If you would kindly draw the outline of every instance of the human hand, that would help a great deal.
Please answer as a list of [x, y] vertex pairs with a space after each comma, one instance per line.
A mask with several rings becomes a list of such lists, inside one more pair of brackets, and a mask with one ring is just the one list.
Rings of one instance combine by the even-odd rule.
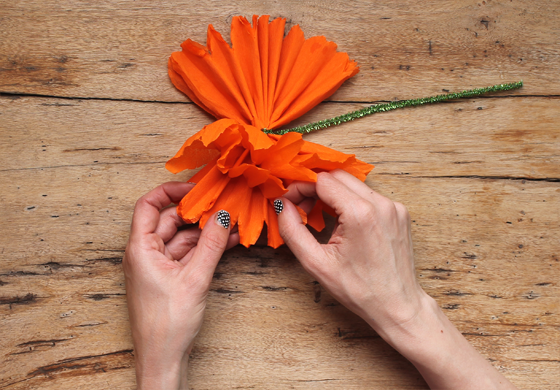
[[194, 185], [186, 183], [170, 182], [158, 187], [139, 199], [135, 207], [130, 236], [123, 260], [129, 314], [135, 348], [136, 370], [138, 389], [170, 389], [187, 388], [186, 374], [189, 354], [193, 341], [201, 326], [208, 292], [215, 268], [225, 249], [238, 244], [238, 234], [230, 235], [229, 218], [222, 226], [217, 219], [218, 213], [208, 221], [202, 231], [196, 227], [177, 230], [185, 224], [177, 214], [175, 207], [165, 208], [172, 203], [178, 203]]
[[[319, 173], [317, 183], [293, 182], [282, 201], [284, 206], [278, 217], [280, 234], [305, 269], [313, 276], [342, 304], [363, 318], [391, 345], [416, 366], [430, 387], [440, 389], [516, 389], [513, 385], [489, 364], [468, 342], [446, 317], [435, 301], [424, 292], [415, 276], [414, 261], [409, 213], [405, 207], [382, 196], [351, 175], [343, 171], [334, 171], [330, 173]], [[306, 228], [292, 202], [309, 212], [316, 197], [332, 208], [339, 217], [328, 244], [321, 245]]]
[[[416, 280], [409, 214], [404, 206], [378, 194], [353, 176], [343, 171], [335, 171], [331, 173], [319, 173], [317, 183], [296, 182], [291, 185], [284, 199], [285, 207], [279, 218], [280, 234], [307, 271], [313, 276], [342, 304], [363, 318], [380, 333], [391, 327], [406, 323], [416, 316], [427, 296]], [[319, 198], [336, 212], [338, 220], [328, 244], [321, 246], [304, 225], [292, 202], [309, 211], [309, 198]]]

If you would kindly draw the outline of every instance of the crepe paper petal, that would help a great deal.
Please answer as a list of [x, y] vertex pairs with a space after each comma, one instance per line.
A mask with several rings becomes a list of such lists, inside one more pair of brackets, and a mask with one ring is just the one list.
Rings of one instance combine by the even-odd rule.
[[247, 186], [246, 179], [243, 177], [239, 177], [230, 180], [213, 205], [208, 211], [201, 215], [199, 222], [199, 226], [203, 228], [210, 217], [220, 210], [227, 210], [230, 214], [230, 223], [232, 227], [236, 225], [241, 212], [245, 211], [246, 204], [250, 199], [253, 190]]
[[259, 187], [262, 193], [265, 198], [270, 199], [278, 198], [289, 191], [284, 187], [282, 180], [274, 176], [270, 176], [267, 181], [266, 181], [261, 185]]
[[169, 160], [166, 164], [166, 168], [173, 173], [177, 173], [187, 169], [192, 169], [197, 168], [209, 162], [218, 155], [214, 148], [210, 147], [212, 143], [225, 133], [225, 130], [232, 126], [236, 125], [236, 121], [229, 119], [224, 119], [206, 126], [200, 131], [188, 139], [174, 157]]
[[337, 52], [337, 45], [321, 35], [305, 39], [302, 29], [296, 24], [284, 38], [285, 19], [278, 18], [269, 23], [269, 16], [253, 16], [252, 25], [245, 17], [237, 16], [231, 22], [231, 47], [210, 24], [208, 30], [206, 47], [188, 39], [181, 46], [183, 51], [172, 53], [169, 63], [169, 76], [174, 85], [198, 105], [217, 118], [228, 118], [257, 127], [270, 129], [279, 127], [302, 115], [335, 92], [340, 85], [359, 71], [356, 63], [350, 59], [346, 53]]
[[[268, 246], [271, 246], [273, 248], [277, 248], [284, 243], [284, 242], [279, 233], [278, 222], [277, 215], [273, 207], [267, 207], [267, 218], [265, 221], [267, 225], [267, 230]], [[269, 206], [273, 206], [270, 203]]]
[[259, 237], [262, 230], [265, 217], [268, 213], [267, 209], [269, 206], [268, 202], [259, 189], [255, 188], [251, 192], [251, 198], [244, 204], [245, 209], [239, 216], [238, 224], [240, 239], [240, 244], [248, 247], [255, 244], [255, 243]]
[[[373, 167], [349, 155], [303, 140], [300, 133], [287, 133], [283, 135], [267, 134], [263, 131], [285, 124], [306, 112], [333, 93], [344, 81], [357, 73], [359, 69], [346, 53], [337, 52], [337, 45], [321, 36], [305, 39], [302, 30], [295, 25], [284, 38], [285, 19], [278, 18], [269, 23], [269, 16], [254, 16], [251, 23], [243, 17], [233, 17], [231, 29], [231, 48], [212, 26], [208, 26], [207, 47], [187, 39], [181, 46], [183, 51], [173, 53], [169, 61], [169, 76], [174, 85], [198, 105], [218, 119], [189, 138], [173, 158], [167, 162], [166, 168], [174, 173], [208, 164], [190, 179], [196, 186], [181, 200], [176, 212], [188, 223], [198, 222], [201, 229], [212, 215], [222, 209], [230, 213], [231, 226], [238, 225], [241, 244], [248, 247], [256, 242], [266, 222], [268, 232], [268, 245], [275, 248], [284, 243], [278, 232], [278, 221], [272, 202], [287, 192], [287, 186], [294, 181], [316, 182], [318, 172], [343, 169], [362, 180]], [[300, 208], [296, 206], [303, 222], [320, 231], [324, 226], [322, 209], [331, 211], [319, 200], [309, 216]]]
[[325, 222], [322, 214], [323, 206], [322, 201], [317, 201], [314, 207], [311, 211], [307, 216], [307, 224], [312, 227], [318, 232], [322, 231], [325, 227]]
[[[215, 159], [206, 165], [188, 180], [188, 182], [193, 183], [197, 183], [205, 177], [207, 176], [210, 171], [211, 170], [217, 166], [217, 161], [219, 161], [219, 154]], [[222, 170], [220, 168], [218, 165], [218, 169]]]
[[295, 207], [299, 214], [301, 218], [303, 223], [306, 224], [308, 223], [308, 217], [304, 210], [302, 209], [298, 206], [294, 204]]
[[[297, 180], [312, 182], [317, 181], [317, 172], [343, 169], [364, 181], [372, 166], [356, 159], [354, 155], [349, 155], [303, 140], [301, 134], [291, 132], [281, 136], [271, 134], [267, 135], [250, 125], [245, 125], [223, 119], [205, 127], [198, 133], [189, 138], [175, 157], [171, 159], [167, 166], [178, 172], [183, 167], [194, 167], [201, 162], [200, 156], [210, 155], [212, 151], [218, 155], [188, 181], [198, 183], [182, 200], [177, 209], [178, 214], [186, 221], [192, 223], [199, 221], [202, 228], [210, 216], [222, 209], [230, 213], [231, 225], [239, 224], [240, 243], [247, 246], [253, 245], [263, 228], [263, 223], [267, 223], [269, 231], [269, 246], [280, 245], [281, 239], [277, 234], [276, 218], [272, 217], [270, 213], [275, 211], [271, 201], [285, 194], [290, 183]], [[322, 202], [318, 202], [309, 216], [310, 225], [319, 231], [325, 226], [322, 215], [323, 206]], [[308, 217], [302, 210], [298, 208], [303, 221], [307, 223]]]
[[247, 185], [251, 188], [262, 184], [266, 182], [270, 177], [270, 173], [268, 170], [260, 168], [254, 165], [248, 164], [242, 164], [242, 165], [232, 168], [228, 173], [230, 177], [237, 177], [241, 175], [245, 177], [247, 181]]
[[203, 213], [211, 208], [226, 186], [230, 179], [227, 175], [223, 175], [214, 165], [208, 172], [182, 200], [177, 207], [177, 213], [181, 216], [183, 220], [189, 223], [194, 223], [198, 221]]

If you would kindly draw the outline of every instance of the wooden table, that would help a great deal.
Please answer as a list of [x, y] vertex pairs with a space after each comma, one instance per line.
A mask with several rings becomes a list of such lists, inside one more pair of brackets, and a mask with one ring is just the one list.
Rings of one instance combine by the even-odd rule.
[[[207, 25], [211, 23], [227, 37], [232, 15], [268, 14], [288, 18], [288, 26], [299, 24], [307, 36], [325, 35], [360, 64], [361, 72], [342, 86], [338, 92], [300, 120], [299, 124], [338, 115], [375, 102], [405, 99], [523, 80], [526, 86], [514, 92], [380, 114], [310, 135], [306, 139], [355, 155], [377, 166], [366, 181], [374, 189], [407, 205], [412, 215], [418, 279], [469, 341], [517, 386], [527, 389], [557, 389], [560, 385], [560, 80], [560, 2], [552, 0], [419, 1], [251, 1], [40, 1], [0, 1], [0, 223], [0, 389], [129, 389], [134, 387], [134, 353], [130, 335], [121, 263], [135, 199], [162, 182], [190, 177], [192, 171], [174, 176], [163, 168], [185, 139], [213, 120], [171, 85], [166, 70], [168, 56], [188, 37], [204, 44]], [[418, 389], [427, 387], [417, 371], [362, 321], [331, 298], [304, 270], [285, 247], [275, 250], [259, 245], [246, 249], [238, 246], [224, 255], [212, 283], [205, 323], [192, 354], [190, 372], [192, 389]]]

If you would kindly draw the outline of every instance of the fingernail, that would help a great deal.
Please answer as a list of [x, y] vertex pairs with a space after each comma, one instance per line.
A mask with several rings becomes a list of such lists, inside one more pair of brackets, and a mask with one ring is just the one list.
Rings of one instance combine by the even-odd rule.
[[281, 213], [283, 210], [284, 206], [282, 200], [278, 199], [277, 199], [273, 202], [275, 210], [275, 211], [277, 215]]
[[230, 225], [230, 215], [227, 211], [223, 210], [220, 210], [217, 214], [217, 222], [226, 229], [228, 229]]

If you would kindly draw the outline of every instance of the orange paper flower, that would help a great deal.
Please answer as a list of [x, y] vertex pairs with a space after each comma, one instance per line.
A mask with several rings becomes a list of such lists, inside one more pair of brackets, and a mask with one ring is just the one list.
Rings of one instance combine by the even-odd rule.
[[[373, 167], [349, 155], [303, 140], [300, 133], [288, 133], [282, 136], [262, 133], [261, 129], [275, 129], [302, 115], [330, 95], [346, 80], [359, 72], [356, 63], [348, 58], [348, 54], [335, 51], [337, 45], [321, 36], [305, 39], [299, 26], [295, 25], [284, 39], [285, 19], [276, 19], [269, 23], [269, 16], [253, 16], [253, 26], [243, 17], [233, 17], [231, 32], [232, 48], [227, 44], [219, 33], [209, 26], [206, 47], [190, 40], [182, 44], [183, 51], [172, 53], [169, 62], [169, 75], [175, 86], [201, 107], [219, 119], [189, 138], [175, 156], [167, 162], [166, 168], [174, 173], [207, 165], [189, 180], [197, 184], [178, 205], [178, 213], [185, 221], [193, 223], [199, 221], [202, 228], [211, 215], [222, 208], [230, 213], [232, 225], [238, 224], [241, 244], [248, 247], [256, 242], [265, 222], [268, 227], [268, 244], [275, 248], [283, 243], [278, 232], [277, 220], [272, 201], [287, 192], [286, 186], [295, 180], [316, 182], [316, 172], [343, 169], [363, 180]], [[308, 217], [301, 209], [302, 219], [318, 230], [323, 229], [322, 203], [318, 202]]]

